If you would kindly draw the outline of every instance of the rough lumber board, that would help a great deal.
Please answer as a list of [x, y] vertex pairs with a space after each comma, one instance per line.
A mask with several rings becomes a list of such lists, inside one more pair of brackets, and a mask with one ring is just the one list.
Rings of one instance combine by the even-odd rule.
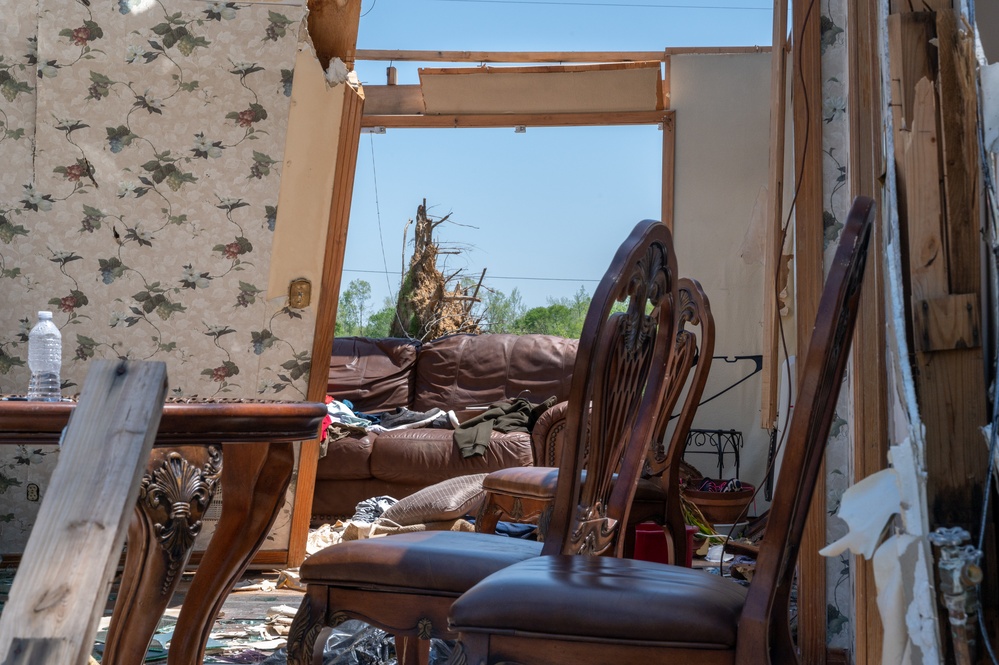
[[918, 13], [910, 12], [902, 14], [892, 14], [888, 16], [889, 66], [892, 117], [895, 136], [895, 159], [898, 166], [896, 171], [898, 199], [897, 203], [900, 219], [905, 219], [907, 212], [905, 170], [903, 163], [905, 142], [900, 132], [911, 129], [916, 82], [924, 78], [933, 79], [935, 75], [935, 52], [931, 52], [930, 42], [935, 36], [935, 21], [933, 15], [926, 12]]
[[668, 47], [660, 51], [561, 51], [557, 52], [535, 51], [468, 51], [360, 49], [356, 51], [356, 59], [370, 61], [463, 62], [486, 63], [520, 63], [581, 62], [586, 63], [609, 62], [633, 62], [665, 59], [672, 55], [701, 54], [733, 54], [766, 52], [770, 50], [770, 46], [743, 46], [723, 47]]
[[[794, 73], [792, 89], [796, 185], [795, 210], [795, 236], [797, 355], [805, 358], [824, 280], [823, 257], [823, 183], [822, 160], [822, 96], [820, 30], [820, 11], [817, 3], [806, 0], [792, 0], [792, 28]], [[813, 665], [825, 665], [827, 625], [826, 612], [826, 560], [817, 553], [826, 543], [825, 475], [824, 463], [813, 490], [820, 500], [812, 501], [803, 536], [799, 559], [798, 635], [801, 661]]]
[[[139, 486], [157, 431], [166, 392], [166, 370], [164, 362], [93, 361], [76, 407], [71, 416], [56, 467], [0, 619], [0, 662], [21, 663], [43, 662], [64, 665], [84, 665], [88, 660], [139, 491]], [[48, 651], [44, 661], [12, 655], [12, 646], [17, 641]]]
[[15, 638], [12, 643], [11, 648], [3, 665], [49, 665], [56, 662], [64, 652], [66, 638], [33, 638], [29, 639]]
[[[364, 98], [347, 84], [344, 88], [344, 101], [336, 159], [336, 169], [324, 256], [323, 274], [316, 314], [316, 324], [312, 352], [312, 368], [308, 379], [307, 400], [321, 402], [325, 400], [328, 382], [328, 365], [332, 350], [343, 264], [359, 141]], [[319, 438], [301, 443], [287, 566], [298, 567], [305, 559], [305, 547], [311, 514], [320, 445]]]
[[364, 102], [365, 112], [370, 115], [405, 115], [424, 114], [425, 108], [421, 85], [364, 85]]
[[781, 289], [779, 282], [781, 260], [783, 253], [783, 215], [786, 97], [786, 80], [787, 0], [775, 0], [772, 38], [774, 47], [771, 53], [771, 76], [770, 143], [767, 212], [765, 226], [764, 287], [763, 353], [760, 427], [769, 430], [775, 427], [778, 415], [779, 337], [779, 293]]
[[[853, 412], [852, 426], [854, 483], [886, 467], [888, 442], [888, 393], [886, 356], [884, 277], [881, 260], [872, 260], [867, 265], [853, 341], [851, 376]], [[848, 60], [850, 87], [848, 106], [850, 133], [850, 191], [854, 194], [868, 194], [881, 202], [881, 177], [885, 169], [881, 132], [882, 128], [881, 69], [877, 47], [880, 28], [877, 6], [867, 0], [848, 0]], [[877, 592], [872, 562], [859, 557], [854, 557], [854, 625], [863, 628], [855, 631], [854, 653], [858, 664], [877, 664], [883, 661], [883, 626], [877, 604]], [[880, 215], [875, 223], [871, 240], [871, 256], [882, 257], [884, 243]]]
[[889, 51], [889, 65], [891, 80], [893, 123], [896, 131], [910, 128], [913, 113], [916, 82], [925, 77], [933, 79], [936, 67], [935, 54], [931, 49], [930, 42], [935, 36], [935, 19], [932, 13], [924, 12], [911, 12], [902, 14], [893, 14], [888, 17]]
[[939, 69], [938, 83], [939, 91], [947, 233], [947, 250], [950, 257], [950, 292], [960, 294], [980, 292], [980, 262], [977, 257], [980, 250], [980, 194], [979, 147], [977, 131], [978, 106], [976, 76], [976, 63], [972, 50], [972, 38], [968, 32], [959, 29], [960, 16], [954, 10], [936, 12], [936, 23]]
[[363, 115], [361, 127], [412, 128], [470, 128], [511, 127], [522, 125], [531, 127], [554, 126], [599, 126], [657, 124], [664, 121], [667, 111], [647, 111], [602, 112], [586, 113], [547, 113], [432, 115]]
[[980, 428], [987, 422], [983, 376], [983, 362], [981, 348], [967, 350], [956, 350], [917, 355], [917, 391], [922, 419], [926, 429], [927, 494], [930, 511], [930, 526], [961, 526], [977, 534], [983, 480], [987, 467], [987, 450], [982, 444]]
[[936, 100], [933, 83], [927, 77], [916, 82], [913, 115], [910, 130], [901, 132], [902, 168], [907, 185], [905, 191], [911, 297], [914, 301], [948, 295], [948, 256], [944, 245], [942, 197], [939, 144], [937, 129]]
[[958, 349], [968, 349], [981, 346], [980, 319], [977, 294], [958, 294], [913, 301], [913, 337], [917, 351], [922, 353]]

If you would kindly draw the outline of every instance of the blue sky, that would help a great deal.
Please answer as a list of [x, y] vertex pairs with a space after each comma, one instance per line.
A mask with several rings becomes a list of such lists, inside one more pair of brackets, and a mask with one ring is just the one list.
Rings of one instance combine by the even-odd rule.
[[[438, 228], [437, 238], [443, 245], [463, 248], [463, 255], [449, 257], [448, 269], [462, 269], [475, 276], [487, 269], [485, 285], [509, 294], [517, 287], [527, 307], [545, 305], [550, 297], [569, 297], [582, 286], [590, 294], [622, 239], [639, 219], [659, 217], [661, 206], [661, 133], [656, 127], [531, 128], [519, 135], [511, 129], [389, 129], [385, 135], [361, 135], [342, 287], [359, 278], [372, 285], [372, 309], [379, 309], [385, 296], [396, 290], [403, 259], [403, 229], [425, 197], [432, 216], [448, 215], [461, 226], [446, 224]], [[363, 0], [358, 41], [359, 49], [514, 51], [645, 51], [680, 46], [746, 46], [771, 44], [772, 14], [767, 0], [593, 0]], [[384, 84], [388, 62], [359, 62], [356, 67], [362, 83]], [[454, 66], [444, 63], [395, 63], [400, 84], [417, 83], [419, 66]]]

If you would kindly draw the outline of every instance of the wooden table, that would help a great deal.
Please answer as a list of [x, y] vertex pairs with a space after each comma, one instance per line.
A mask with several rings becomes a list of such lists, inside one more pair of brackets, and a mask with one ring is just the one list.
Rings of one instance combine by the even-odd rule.
[[[326, 413], [326, 406], [317, 402], [169, 401], [164, 408], [155, 447], [142, 482], [139, 499], [128, 531], [125, 567], [106, 642], [103, 663], [107, 665], [141, 665], [150, 640], [187, 563], [204, 515], [220, 481], [226, 490], [217, 528], [200, 562], [180, 613], [168, 654], [168, 665], [201, 665], [206, 644], [215, 619], [225, 599], [265, 539], [284, 501], [294, 466], [293, 442], [315, 438]], [[50, 403], [0, 399], [0, 444], [56, 444], [75, 406], [72, 402]]]

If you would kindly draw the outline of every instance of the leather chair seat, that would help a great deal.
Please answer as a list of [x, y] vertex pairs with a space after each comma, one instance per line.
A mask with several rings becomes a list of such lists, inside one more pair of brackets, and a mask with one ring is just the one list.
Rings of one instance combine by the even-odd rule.
[[635, 560], [604, 557], [558, 555], [538, 557], [500, 570], [473, 587], [452, 605], [449, 621], [452, 630], [474, 634], [478, 629], [493, 634], [556, 636], [565, 640], [640, 643], [707, 649], [732, 648], [736, 642], [737, 626], [746, 596], [746, 588], [733, 581], [702, 571]]
[[299, 568], [302, 583], [359, 588], [387, 588], [459, 595], [489, 575], [512, 564], [540, 556], [542, 543], [503, 536], [465, 532], [437, 531], [422, 531], [377, 537], [378, 547], [371, 547], [371, 542], [364, 540], [343, 542], [325, 548], [307, 558]]
[[489, 492], [541, 499], [554, 500], [556, 483], [558, 478], [558, 468], [544, 467], [521, 467], [503, 469], [490, 473], [483, 481], [483, 489]]

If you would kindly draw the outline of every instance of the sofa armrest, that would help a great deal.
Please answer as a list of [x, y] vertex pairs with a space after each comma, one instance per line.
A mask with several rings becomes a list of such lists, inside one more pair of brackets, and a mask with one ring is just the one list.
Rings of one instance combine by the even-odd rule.
[[563, 401], [544, 411], [535, 424], [531, 434], [535, 466], [559, 467], [561, 452], [564, 446], [566, 419], [568, 408], [568, 402]]

